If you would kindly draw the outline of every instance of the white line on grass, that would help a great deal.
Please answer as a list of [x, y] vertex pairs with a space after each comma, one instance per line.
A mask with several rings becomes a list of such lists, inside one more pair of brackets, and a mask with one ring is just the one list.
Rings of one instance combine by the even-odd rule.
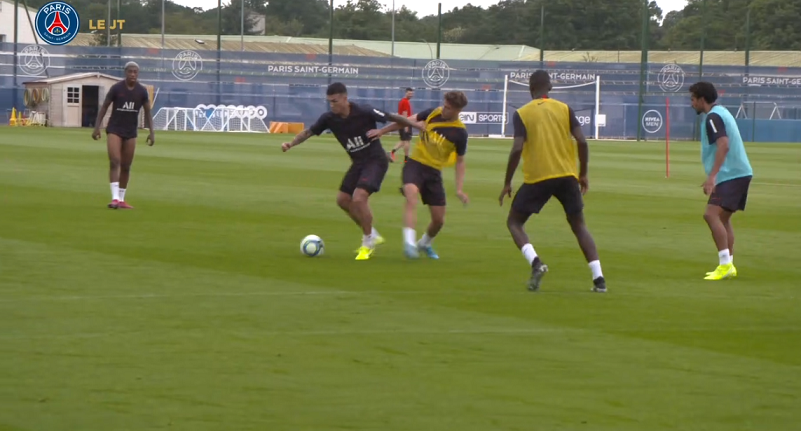
[[[633, 297], [719, 299], [733, 299], [729, 293], [683, 293], [672, 291], [640, 291], [634, 292], [623, 289], [611, 293], [601, 294], [592, 292], [588, 289], [569, 291], [540, 291], [536, 293], [529, 292], [524, 289], [510, 289], [486, 291], [456, 290], [444, 290], [430, 289], [428, 290], [381, 290], [359, 291], [337, 291], [333, 290], [315, 291], [267, 291], [245, 292], [211, 292], [189, 293], [151, 293], [120, 295], [98, 295], [40, 296], [0, 299], [0, 303], [13, 303], [47, 301], [73, 301], [129, 299], [135, 300], [146, 299], [156, 299], [206, 297], [257, 297], [261, 296], [274, 297], [278, 296], [295, 297], [305, 296], [316, 297], [337, 296], [398, 295], [458, 295], [462, 297], [473, 296], [517, 296], [528, 295], [533, 297], [542, 296], [571, 296], [575, 295], [614, 298]], [[738, 293], [736, 299], [765, 300], [796, 300], [796, 296], [768, 295], [746, 295]]]
[[[180, 332], [184, 336], [208, 337], [212, 334], [216, 335], [258, 337], [285, 336], [289, 337], [306, 336], [343, 336], [374, 335], [379, 336], [390, 335], [394, 336], [403, 335], [439, 336], [458, 335], [493, 335], [528, 336], [546, 334], [583, 333], [587, 334], [648, 333], [771, 333], [801, 332], [801, 328], [797, 327], [734, 328], [717, 327], [701, 328], [688, 328], [684, 327], [636, 329], [626, 328], [622, 329], [608, 328], [563, 328], [525, 328], [429, 329], [379, 329], [367, 330], [351, 329], [315, 330], [260, 331], [256, 330], [247, 332], [237, 331], [214, 331], [198, 330], [194, 331], [176, 330], [171, 332]], [[97, 338], [146, 335], [151, 336], [152, 331], [135, 331], [131, 332], [112, 332], [57, 334], [46, 334], [30, 335], [24, 334], [0, 335], [0, 340], [53, 339], [64, 339]], [[161, 335], [172, 331], [158, 330]]]

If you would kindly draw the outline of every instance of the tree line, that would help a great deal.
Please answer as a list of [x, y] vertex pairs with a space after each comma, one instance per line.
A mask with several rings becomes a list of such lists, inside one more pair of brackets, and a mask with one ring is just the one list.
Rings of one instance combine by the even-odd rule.
[[[642, 0], [501, 0], [495, 5], [485, 8], [468, 4], [442, 12], [442, 41], [451, 43], [528, 45], [549, 50], [640, 50], [644, 5]], [[801, 2], [785, 0], [705, 0], [690, 0], [684, 9], [666, 14], [652, 0], [648, 6], [648, 45], [650, 50], [699, 50], [703, 34], [707, 50], [744, 50], [749, 43], [752, 50], [801, 50]], [[265, 35], [327, 38], [329, 34], [329, 8], [327, 0], [227, 0], [222, 9], [221, 26], [223, 35], [240, 35], [240, 12], [243, 1], [246, 11], [245, 34], [254, 34], [251, 30], [255, 22], [251, 13], [262, 14], [266, 17]], [[346, 4], [335, 7], [333, 37], [339, 39], [390, 40], [392, 13], [377, 0], [349, 0]], [[205, 10], [178, 5], [166, 0], [166, 34], [217, 34], [218, 9]], [[118, 16], [126, 21], [123, 33], [161, 33], [161, 0], [122, 0]], [[405, 7], [395, 10], [395, 41], [435, 42], [439, 35], [438, 16], [421, 16]], [[89, 19], [106, 19], [108, 0], [72, 0], [71, 4], [81, 13], [81, 31], [89, 32]], [[27, 0], [30, 7], [38, 8], [49, 0]], [[112, 1], [112, 20], [117, 16], [116, 1]], [[745, 30], [750, 8], [750, 38]], [[543, 2], [545, 6], [544, 21], [541, 13]]]

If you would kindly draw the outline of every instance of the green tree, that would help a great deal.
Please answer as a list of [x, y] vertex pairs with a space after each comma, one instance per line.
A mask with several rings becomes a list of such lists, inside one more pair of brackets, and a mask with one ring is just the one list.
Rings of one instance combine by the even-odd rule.
[[754, 0], [751, 6], [752, 10], [751, 22], [752, 26], [752, 49], [771, 50], [801, 50], [801, 6], [797, 1], [781, 0]]

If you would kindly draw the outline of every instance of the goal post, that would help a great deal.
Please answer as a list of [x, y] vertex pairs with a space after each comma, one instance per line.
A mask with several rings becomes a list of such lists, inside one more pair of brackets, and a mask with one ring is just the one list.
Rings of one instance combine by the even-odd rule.
[[153, 117], [154, 130], [193, 131], [216, 132], [243, 132], [270, 133], [269, 128], [264, 121], [267, 116], [267, 110], [264, 106], [199, 105], [195, 108], [179, 107], [161, 107]]
[[[587, 119], [591, 128], [591, 134], [596, 140], [600, 138], [600, 127], [605, 126], [607, 116], [600, 114], [600, 94], [601, 90], [600, 75], [596, 75], [593, 81], [573, 85], [553, 87], [550, 94], [556, 98], [566, 101], [576, 111], [592, 111], [590, 116], [581, 116], [577, 115], [582, 126], [588, 125]], [[503, 118], [507, 118], [511, 106], [513, 111], [531, 100], [528, 83], [517, 82], [509, 78], [509, 75], [504, 75], [503, 108]], [[507, 122], [502, 125], [501, 135], [506, 137], [507, 129]]]

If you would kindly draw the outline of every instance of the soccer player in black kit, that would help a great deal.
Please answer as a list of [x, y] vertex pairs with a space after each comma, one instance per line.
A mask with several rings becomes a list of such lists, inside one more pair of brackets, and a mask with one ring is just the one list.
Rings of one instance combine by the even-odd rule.
[[328, 86], [326, 94], [331, 110], [323, 114], [312, 126], [298, 134], [291, 142], [283, 143], [281, 148], [285, 152], [315, 135], [319, 135], [329, 128], [353, 161], [342, 181], [337, 198], [337, 203], [363, 230], [362, 246], [358, 250], [356, 260], [366, 260], [370, 258], [376, 245], [383, 243], [383, 239], [372, 225], [373, 218], [368, 202], [369, 195], [379, 191], [389, 164], [387, 156], [378, 139], [370, 140], [367, 136], [368, 132], [377, 128], [377, 122], [393, 121], [407, 127], [421, 128], [421, 126], [402, 116], [387, 113], [365, 104], [357, 104], [349, 101], [345, 85], [341, 83], [334, 83]]
[[134, 157], [138, 127], [138, 118], [140, 109], [144, 108], [144, 116], [146, 125], [149, 129], [149, 135], [147, 139], [151, 147], [155, 143], [154, 132], [148, 93], [147, 89], [138, 82], [139, 66], [134, 62], [128, 62], [124, 67], [125, 79], [115, 84], [109, 90], [97, 118], [92, 136], [95, 141], [101, 138], [100, 127], [110, 105], [112, 110], [106, 129], [108, 154], [110, 165], [109, 179], [111, 184], [112, 200], [108, 207], [114, 209], [131, 209], [134, 208], [125, 202], [125, 195], [130, 176], [130, 170]]

